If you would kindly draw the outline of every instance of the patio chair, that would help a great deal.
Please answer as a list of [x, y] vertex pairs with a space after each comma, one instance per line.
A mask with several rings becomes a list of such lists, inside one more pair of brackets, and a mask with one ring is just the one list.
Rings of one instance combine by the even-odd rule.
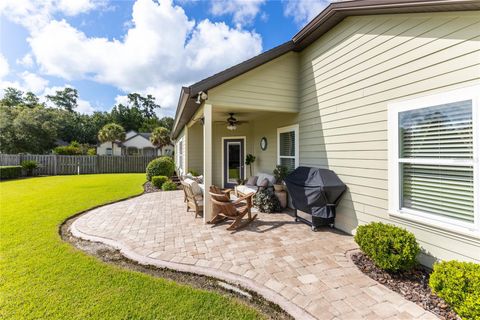
[[182, 181], [181, 183], [184, 191], [186, 200], [187, 208], [187, 212], [191, 209], [195, 210], [195, 217], [200, 216], [203, 211], [203, 196], [199, 195], [195, 195], [191, 187], [192, 186], [187, 183]]
[[232, 189], [226, 189], [222, 190], [222, 189], [214, 185], [211, 185], [209, 189], [210, 192], [216, 194], [222, 194], [226, 195], [230, 200], [230, 193], [234, 190]]
[[[254, 192], [233, 201], [226, 195], [209, 192], [211, 197], [213, 218], [207, 223], [215, 224], [228, 219], [230, 220], [234, 220], [227, 228], [227, 230], [237, 230], [247, 225], [257, 217], [257, 214], [252, 216], [251, 210], [252, 206], [252, 199]], [[242, 222], [244, 215], [248, 215], [247, 219]]]

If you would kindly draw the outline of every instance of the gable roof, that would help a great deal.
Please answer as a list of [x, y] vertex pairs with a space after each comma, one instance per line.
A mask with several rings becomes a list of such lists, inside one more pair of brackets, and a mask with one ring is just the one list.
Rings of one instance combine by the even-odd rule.
[[215, 87], [274, 59], [291, 51], [301, 51], [335, 26], [348, 16], [385, 14], [408, 13], [436, 12], [480, 10], [480, 0], [352, 0], [332, 3], [327, 7], [288, 41], [254, 57], [231, 67], [187, 87], [182, 87], [177, 107], [172, 133], [172, 137], [176, 138], [182, 129], [198, 109], [200, 105], [195, 102], [196, 97], [200, 91], [206, 92]]

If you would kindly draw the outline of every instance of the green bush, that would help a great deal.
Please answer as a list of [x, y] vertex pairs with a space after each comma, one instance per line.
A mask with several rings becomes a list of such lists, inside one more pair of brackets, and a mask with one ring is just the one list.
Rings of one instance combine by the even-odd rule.
[[165, 182], [169, 181], [169, 178], [166, 176], [153, 176], [151, 181], [154, 186], [160, 189]]
[[71, 145], [67, 146], [59, 146], [53, 149], [53, 152], [58, 155], [80, 155], [82, 154], [82, 150], [78, 147], [76, 146]]
[[96, 148], [88, 148], [87, 153], [87, 155], [96, 155]]
[[274, 192], [269, 189], [265, 189], [256, 193], [253, 199], [253, 205], [258, 208], [259, 211], [264, 213], [268, 213], [281, 212], [281, 205], [277, 197], [274, 193]]
[[173, 181], [169, 180], [164, 183], [163, 182], [162, 189], [164, 191], [172, 191], [177, 190], [177, 186]]
[[400, 270], [407, 270], [413, 267], [416, 263], [416, 257], [420, 250], [419, 246], [413, 234], [402, 228], [393, 225], [373, 222], [367, 225], [358, 227], [354, 238], [360, 248], [367, 256], [371, 258], [378, 267], [387, 271], [396, 272]]
[[432, 274], [430, 276], [429, 284], [432, 289], [437, 295], [445, 300], [457, 313], [463, 319], [480, 319], [480, 264], [469, 262], [450, 261], [446, 262], [441, 262], [434, 265]]
[[175, 167], [173, 160], [169, 157], [163, 156], [158, 158], [151, 161], [148, 165], [146, 169], [146, 177], [149, 182], [153, 176], [166, 176], [169, 178], [173, 175]]
[[33, 160], [26, 160], [21, 162], [21, 166], [26, 172], [27, 176], [31, 176], [33, 175], [33, 171], [38, 168], [38, 165], [37, 161]]
[[0, 180], [13, 179], [20, 177], [22, 173], [22, 167], [20, 166], [0, 166]]

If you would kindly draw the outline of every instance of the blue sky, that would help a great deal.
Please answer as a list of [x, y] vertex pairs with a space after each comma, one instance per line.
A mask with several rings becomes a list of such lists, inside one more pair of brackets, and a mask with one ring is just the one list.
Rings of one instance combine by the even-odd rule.
[[24, 91], [31, 91], [42, 97], [66, 86], [77, 87], [80, 97], [79, 112], [90, 113], [96, 110], [110, 110], [115, 103], [125, 101], [125, 95], [130, 92], [150, 93], [154, 95], [162, 107], [159, 115], [173, 115], [181, 86], [190, 84], [287, 41], [308, 21], [321, 11], [329, 3], [319, 0], [295, 0], [273, 1], [258, 0], [202, 1], [180, 0], [176, 1], [160, 0], [115, 1], [99, 0], [45, 0], [33, 1], [1, 0], [0, 8], [0, 90], [12, 85]]

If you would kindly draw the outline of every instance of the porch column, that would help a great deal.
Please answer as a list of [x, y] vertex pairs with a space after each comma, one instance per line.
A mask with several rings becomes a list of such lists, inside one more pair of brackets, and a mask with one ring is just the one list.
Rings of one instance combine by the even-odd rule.
[[211, 219], [211, 203], [210, 198], [208, 192], [209, 188], [212, 184], [212, 143], [212, 121], [213, 123], [212, 114], [212, 105], [208, 104], [204, 104], [204, 115], [203, 138], [203, 171], [205, 191], [204, 198], [204, 224]]

